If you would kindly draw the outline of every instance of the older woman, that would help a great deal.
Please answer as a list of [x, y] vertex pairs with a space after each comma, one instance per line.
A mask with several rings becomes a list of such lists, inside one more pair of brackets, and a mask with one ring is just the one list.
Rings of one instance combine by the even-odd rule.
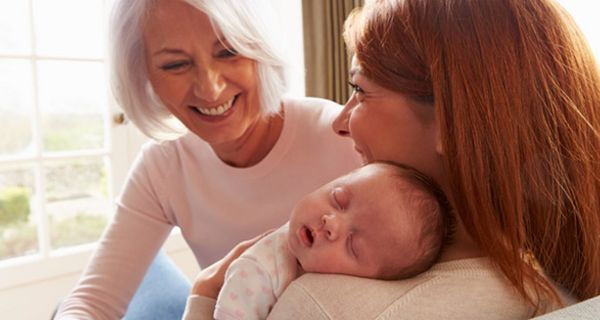
[[128, 116], [147, 136], [160, 139], [184, 126], [187, 132], [174, 139], [146, 145], [133, 168], [118, 202], [117, 211], [92, 260], [76, 288], [62, 304], [56, 318], [116, 319], [122, 317], [148, 266], [173, 227], [178, 226], [201, 266], [208, 266], [224, 255], [238, 242], [285, 223], [292, 207], [302, 195], [331, 179], [358, 166], [360, 160], [349, 141], [336, 136], [330, 129], [331, 122], [342, 109], [334, 103], [317, 99], [282, 99], [286, 86], [285, 67], [271, 34], [274, 28], [267, 14], [269, 5], [266, 1], [206, 0], [120, 0], [116, 4], [112, 22], [112, 64], [115, 95]]
[[[332, 127], [341, 135], [350, 137], [366, 161], [387, 160], [412, 165], [436, 179], [449, 197], [457, 218], [455, 237], [432, 269], [412, 279], [395, 282], [382, 282], [341, 276], [306, 274], [290, 285], [270, 314], [271, 319], [524, 319], [600, 294], [600, 77], [597, 64], [577, 27], [563, 9], [552, 0], [373, 0], [349, 18], [345, 36], [354, 57], [350, 73], [354, 94]], [[204, 310], [210, 306], [205, 300]]]

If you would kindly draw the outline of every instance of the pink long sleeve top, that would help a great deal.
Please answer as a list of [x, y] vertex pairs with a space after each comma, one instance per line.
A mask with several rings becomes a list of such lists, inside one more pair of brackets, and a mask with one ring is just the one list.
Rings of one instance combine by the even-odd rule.
[[284, 124], [281, 135], [272, 150], [260, 163], [248, 168], [234, 168], [222, 162], [208, 144], [191, 132], [175, 140], [146, 144], [132, 168], [125, 187], [117, 202], [117, 210], [113, 220], [104, 234], [91, 261], [75, 289], [62, 304], [57, 319], [116, 319], [122, 317], [147, 268], [174, 226], [178, 226], [201, 267], [206, 266], [219, 259], [239, 242], [285, 223], [293, 206], [302, 196], [327, 182], [359, 166], [360, 158], [353, 148], [351, 140], [336, 136], [330, 124], [341, 110], [339, 105], [322, 99], [304, 98], [284, 101]]

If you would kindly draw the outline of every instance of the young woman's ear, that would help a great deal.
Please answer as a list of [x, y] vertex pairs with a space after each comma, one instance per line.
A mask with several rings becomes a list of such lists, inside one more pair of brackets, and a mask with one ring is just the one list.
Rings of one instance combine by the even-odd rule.
[[437, 123], [435, 131], [435, 150], [438, 154], [438, 155], [442, 156], [445, 154], [443, 149], [443, 145], [441, 135], [441, 133], [439, 121], [435, 120], [437, 121]]

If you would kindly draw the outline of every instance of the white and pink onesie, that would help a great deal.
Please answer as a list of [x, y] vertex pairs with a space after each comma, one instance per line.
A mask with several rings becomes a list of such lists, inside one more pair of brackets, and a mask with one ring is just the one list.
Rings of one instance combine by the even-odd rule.
[[298, 275], [299, 268], [296, 258], [289, 252], [287, 244], [288, 224], [286, 224], [265, 237], [243, 253], [240, 257], [231, 264], [225, 275], [225, 281], [217, 300], [214, 314], [214, 318], [218, 320], [241, 319], [266, 319], [270, 310], [285, 289]]

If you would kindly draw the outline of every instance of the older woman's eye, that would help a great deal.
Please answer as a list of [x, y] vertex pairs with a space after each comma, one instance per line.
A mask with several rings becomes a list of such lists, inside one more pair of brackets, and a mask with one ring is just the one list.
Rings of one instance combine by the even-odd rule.
[[160, 68], [161, 69], [165, 71], [178, 71], [183, 69], [190, 65], [190, 62], [188, 61], [175, 61], [173, 62], [169, 62], [161, 65]]
[[230, 58], [238, 56], [238, 52], [233, 49], [225, 49], [223, 50], [222, 50], [217, 53], [217, 57], [222, 58]]

